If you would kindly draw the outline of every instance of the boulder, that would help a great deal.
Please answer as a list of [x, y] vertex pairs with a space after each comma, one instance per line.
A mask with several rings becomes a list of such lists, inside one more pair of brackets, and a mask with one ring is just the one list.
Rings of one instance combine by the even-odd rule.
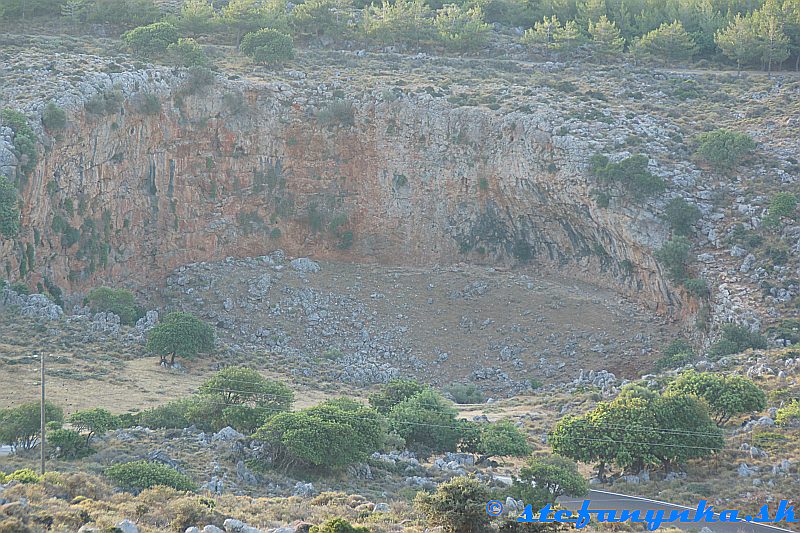
[[120, 533], [139, 533], [139, 529], [136, 524], [131, 521], [127, 519], [124, 519], [116, 524], [116, 529], [118, 529]]
[[322, 269], [318, 263], [307, 258], [297, 258], [292, 260], [290, 264], [293, 269], [299, 272], [306, 273], [315, 273], [320, 271]]

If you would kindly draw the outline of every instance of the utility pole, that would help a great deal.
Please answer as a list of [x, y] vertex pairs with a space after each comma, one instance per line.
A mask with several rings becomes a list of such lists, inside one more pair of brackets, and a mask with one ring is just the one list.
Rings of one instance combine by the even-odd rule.
[[41, 474], [45, 474], [45, 427], [46, 423], [45, 418], [45, 360], [44, 354], [40, 354], [41, 372], [41, 394], [40, 417], [41, 424], [40, 429], [41, 432], [40, 445]]

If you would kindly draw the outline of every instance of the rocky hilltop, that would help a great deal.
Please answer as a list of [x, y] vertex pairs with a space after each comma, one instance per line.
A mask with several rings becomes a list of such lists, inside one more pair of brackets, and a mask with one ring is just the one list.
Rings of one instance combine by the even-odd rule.
[[[22, 200], [20, 236], [0, 244], [0, 257], [10, 278], [15, 278], [29, 242], [35, 249], [35, 266], [28, 275], [33, 283], [45, 276], [59, 286], [78, 290], [109, 280], [133, 286], [159, 279], [183, 263], [262, 255], [280, 246], [290, 254], [339, 261], [410, 265], [470, 262], [505, 267], [530, 262], [631, 295], [655, 310], [690, 322], [710, 309], [670, 282], [653, 254], [671, 235], [661, 216], [669, 198], [681, 196], [698, 205], [699, 269], [712, 285], [712, 313], [719, 321], [744, 320], [756, 325], [796, 295], [797, 226], [786, 227], [781, 238], [791, 246], [787, 266], [764, 269], [745, 246], [732, 254], [729, 236], [738, 222], [757, 228], [769, 197], [748, 191], [750, 182], [797, 188], [797, 167], [789, 137], [800, 127], [796, 117], [774, 118], [761, 109], [797, 97], [800, 85], [791, 79], [750, 81], [708, 75], [701, 91], [693, 81], [699, 74], [640, 71], [623, 66], [586, 72], [575, 66], [487, 60], [466, 61], [455, 69], [453, 59], [356, 53], [303, 58], [304, 70], [261, 71], [211, 76], [72, 53], [39, 54], [11, 47], [6, 53], [0, 98], [5, 106], [25, 111], [38, 133], [41, 158], [19, 187]], [[740, 175], [722, 177], [698, 167], [691, 156], [690, 138], [705, 127], [705, 104], [721, 125], [738, 118], [760, 144], [761, 157]], [[589, 170], [589, 158], [598, 153], [617, 161], [637, 152], [649, 156], [649, 171], [667, 182], [666, 194], [640, 201], [614, 194], [604, 205], [596, 200], [598, 183]], [[37, 118], [51, 99], [68, 112], [68, 128], [51, 136]], [[12, 130], [0, 125], [0, 173], [18, 175]]]

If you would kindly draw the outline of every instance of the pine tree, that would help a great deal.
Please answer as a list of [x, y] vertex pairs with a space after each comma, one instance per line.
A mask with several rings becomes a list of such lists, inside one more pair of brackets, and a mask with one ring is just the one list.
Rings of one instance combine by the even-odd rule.
[[773, 64], [780, 64], [789, 57], [789, 39], [783, 31], [784, 27], [783, 14], [781, 7], [776, 0], [768, 0], [761, 8], [753, 13], [753, 18], [760, 42], [759, 50], [762, 62], [767, 65], [767, 71], [771, 74]]
[[619, 55], [623, 49], [625, 41], [615, 23], [611, 21], [604, 15], [595, 23], [590, 22], [589, 27], [589, 32], [592, 36], [593, 48], [600, 56], [607, 57]]
[[715, 42], [725, 56], [737, 62], [737, 74], [740, 73], [742, 64], [748, 65], [759, 57], [758, 49], [759, 43], [757, 34], [751, 16], [744, 16], [737, 14], [735, 18], [725, 30], [718, 31], [715, 36]]

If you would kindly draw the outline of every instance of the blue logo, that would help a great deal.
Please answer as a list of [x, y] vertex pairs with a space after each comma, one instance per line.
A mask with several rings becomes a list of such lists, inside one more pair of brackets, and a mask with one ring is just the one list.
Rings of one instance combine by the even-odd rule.
[[503, 505], [500, 501], [492, 500], [487, 503], [486, 508], [486, 513], [490, 516], [499, 516], [503, 511]]

